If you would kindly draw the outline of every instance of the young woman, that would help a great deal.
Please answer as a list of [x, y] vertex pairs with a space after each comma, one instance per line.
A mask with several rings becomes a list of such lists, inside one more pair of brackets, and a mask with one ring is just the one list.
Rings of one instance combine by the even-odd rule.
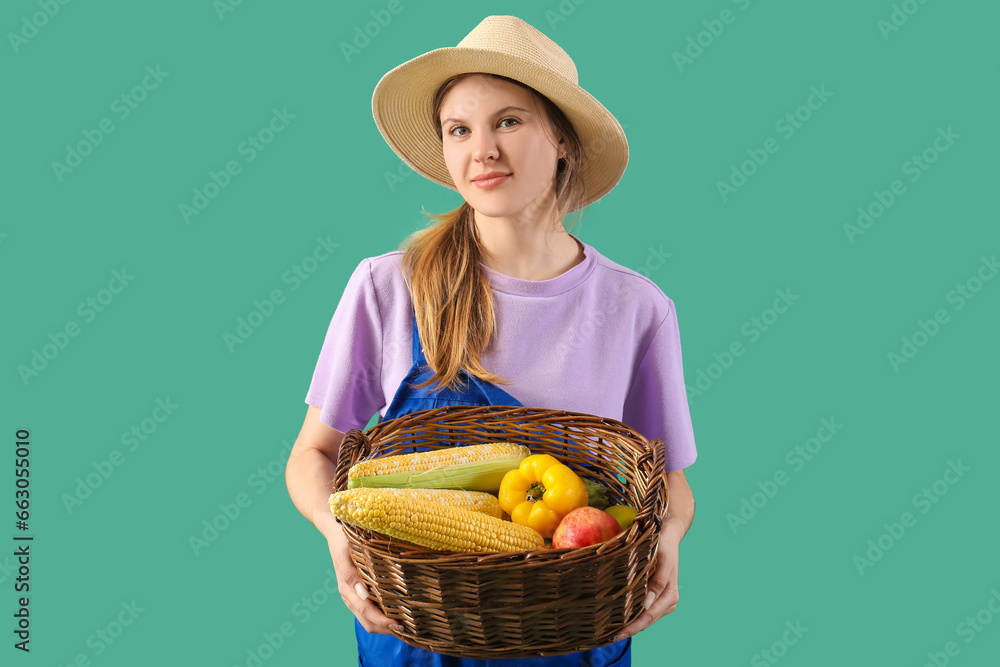
[[[459, 193], [465, 203], [403, 242], [402, 249], [360, 261], [332, 318], [306, 398], [308, 413], [287, 465], [286, 478], [293, 503], [328, 540], [342, 598], [355, 617], [361, 665], [516, 665], [605, 667], [631, 664], [631, 636], [677, 608], [678, 547], [693, 518], [694, 501], [683, 471], [697, 456], [684, 385], [678, 325], [673, 303], [652, 281], [608, 259], [563, 228], [563, 218], [607, 194], [621, 179], [629, 151], [620, 123], [577, 83], [576, 67], [566, 53], [536, 29], [513, 16], [488, 16], [456, 47], [428, 52], [386, 73], [374, 91], [373, 113], [381, 134], [397, 154], [418, 173]], [[398, 627], [373, 603], [350, 557], [345, 535], [327, 506], [338, 448], [347, 430], [364, 427], [376, 411], [382, 420], [446, 404], [515, 405], [582, 412], [621, 420], [645, 436], [664, 439], [671, 510], [662, 527], [656, 567], [645, 602], [646, 611], [608, 646], [580, 653], [524, 660], [466, 660], [415, 649], [390, 633]]]

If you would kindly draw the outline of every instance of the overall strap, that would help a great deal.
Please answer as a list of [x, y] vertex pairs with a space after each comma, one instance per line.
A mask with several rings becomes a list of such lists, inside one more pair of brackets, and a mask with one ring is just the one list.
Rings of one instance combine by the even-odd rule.
[[411, 304], [412, 336], [412, 358], [414, 364], [425, 364], [426, 362], [422, 350], [422, 346], [419, 337], [418, 329], [415, 314], [415, 310]]

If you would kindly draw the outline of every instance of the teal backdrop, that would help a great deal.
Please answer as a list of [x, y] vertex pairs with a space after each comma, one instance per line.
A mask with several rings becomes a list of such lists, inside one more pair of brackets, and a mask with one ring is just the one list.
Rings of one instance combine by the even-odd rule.
[[[382, 73], [427, 50], [454, 45], [489, 13], [518, 15], [555, 40], [575, 59], [582, 85], [618, 117], [630, 141], [630, 162], [622, 180], [572, 231], [614, 261], [649, 275], [676, 303], [699, 460], [687, 470], [698, 509], [680, 549], [680, 606], [635, 639], [636, 665], [993, 665], [1000, 650], [1000, 577], [996, 518], [998, 311], [997, 153], [998, 4], [917, 1], [632, 3], [599, 1], [274, 3], [229, 0], [167, 3], [10, 1], [0, 9], [4, 125], [0, 273], [3, 286], [3, 510], [0, 597], [5, 623], [4, 665], [347, 665], [354, 659], [352, 615], [324, 589], [333, 570], [326, 542], [294, 509], [284, 483], [284, 461], [305, 416], [304, 398], [329, 321], [357, 262], [393, 249], [431, 213], [457, 207], [459, 195], [409, 172], [381, 138], [371, 116], [371, 94]], [[30, 654], [15, 649], [15, 535], [31, 535]], [[15, 529], [15, 444], [19, 428], [30, 431], [31, 506], [28, 530]]]

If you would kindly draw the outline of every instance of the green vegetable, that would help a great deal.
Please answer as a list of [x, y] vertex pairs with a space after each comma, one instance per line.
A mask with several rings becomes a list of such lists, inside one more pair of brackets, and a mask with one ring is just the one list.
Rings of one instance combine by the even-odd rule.
[[606, 489], [598, 483], [585, 479], [584, 482], [588, 492], [588, 505], [602, 510], [608, 507], [609, 502]]

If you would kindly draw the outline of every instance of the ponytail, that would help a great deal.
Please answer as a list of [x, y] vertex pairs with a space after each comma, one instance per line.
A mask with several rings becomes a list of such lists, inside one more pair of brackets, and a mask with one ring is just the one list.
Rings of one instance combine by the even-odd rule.
[[427, 362], [435, 372], [432, 378], [417, 386], [423, 388], [436, 381], [449, 388], [458, 389], [458, 373], [461, 369], [487, 382], [509, 384], [506, 380], [487, 371], [481, 364], [481, 357], [496, 329], [493, 299], [490, 284], [480, 265], [485, 251], [480, 244], [472, 208], [466, 201], [459, 208], [441, 215], [430, 215], [439, 223], [409, 236], [403, 245], [407, 247], [403, 260], [403, 269], [408, 281], [418, 329]]

